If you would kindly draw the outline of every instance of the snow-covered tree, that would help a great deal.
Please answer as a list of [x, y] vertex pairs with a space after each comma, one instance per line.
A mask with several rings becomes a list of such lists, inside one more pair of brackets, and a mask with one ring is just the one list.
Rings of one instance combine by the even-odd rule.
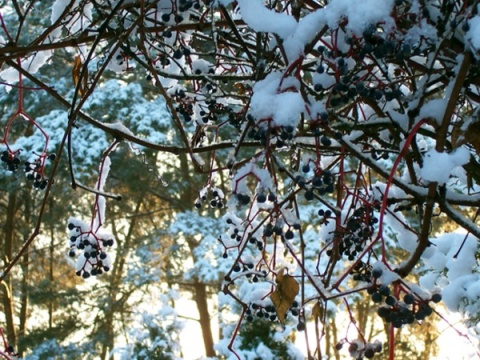
[[[91, 215], [72, 213], [57, 221], [68, 225], [69, 255], [76, 260], [71, 275], [104, 277], [104, 273], [137, 268], [127, 245], [114, 232], [120, 225], [108, 218], [116, 200], [134, 204], [120, 178], [131, 160], [143, 165], [136, 186], [178, 208], [161, 214], [165, 227], [157, 239], [175, 238], [165, 254], [177, 281], [192, 281], [206, 292], [206, 286], [221, 288], [220, 303], [240, 313], [233, 325], [225, 319], [223, 332], [232, 338], [216, 345], [216, 354], [241, 358], [277, 356], [266, 340], [245, 351], [245, 322], [273, 322], [274, 339], [287, 342], [293, 329], [298, 333], [314, 331], [316, 340], [307, 344], [307, 357], [339, 356], [339, 352], [360, 359], [385, 351], [392, 360], [401, 328], [420, 326], [430, 315], [444, 311], [436, 304], [443, 301], [450, 310], [462, 312], [469, 319], [473, 332], [479, 332], [478, 247], [480, 232], [477, 222], [479, 168], [478, 118], [480, 57], [480, 17], [477, 2], [465, 0], [266, 1], [260, 0], [57, 0], [51, 3], [15, 0], [1, 6], [0, 75], [4, 85], [2, 159], [14, 182], [22, 182], [20, 171], [40, 201], [22, 247], [5, 246], [5, 265], [1, 278], [11, 293], [14, 270], [45, 228], [47, 206], [61, 180], [68, 176], [74, 191], [93, 199]], [[369, 337], [360, 315], [367, 304], [384, 326], [385, 336]], [[10, 229], [14, 216], [10, 211], [5, 231], [11, 244], [17, 235]], [[15, 343], [13, 317], [8, 315], [8, 340]], [[182, 254], [194, 260], [192, 267], [183, 271]], [[148, 173], [157, 178], [158, 189], [150, 190]], [[90, 161], [96, 156], [99, 171], [93, 173]], [[155, 245], [146, 240], [144, 250], [156, 252]], [[210, 339], [205, 343], [208, 356], [214, 355]], [[295, 350], [288, 346], [281, 348], [295, 358]], [[51, 76], [53, 63], [58, 74]]]

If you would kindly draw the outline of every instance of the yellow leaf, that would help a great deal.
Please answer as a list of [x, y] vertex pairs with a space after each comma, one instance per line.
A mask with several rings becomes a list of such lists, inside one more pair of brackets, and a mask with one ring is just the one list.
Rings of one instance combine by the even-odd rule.
[[245, 86], [241, 83], [236, 83], [232, 86], [238, 91], [239, 95], [244, 95], [246, 91]]
[[314, 306], [312, 310], [312, 316], [313, 316], [315, 320], [321, 320], [323, 316], [323, 306], [321, 306], [320, 302], [317, 302]]
[[86, 68], [82, 78], [81, 80], [81, 78], [82, 64], [80, 56], [77, 55], [75, 58], [73, 67], [72, 72], [72, 76], [75, 87], [78, 87], [79, 94], [81, 95], [85, 94], [87, 88], [88, 74]]
[[270, 297], [275, 307], [278, 319], [283, 326], [285, 323], [285, 318], [288, 311], [294, 302], [295, 298], [299, 291], [299, 284], [293, 277], [288, 274], [284, 274], [285, 269], [281, 269], [277, 274], [276, 279], [277, 286], [275, 290]]

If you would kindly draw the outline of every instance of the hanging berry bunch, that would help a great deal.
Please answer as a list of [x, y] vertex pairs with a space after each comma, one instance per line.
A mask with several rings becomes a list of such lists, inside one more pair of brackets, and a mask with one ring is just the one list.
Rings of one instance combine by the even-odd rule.
[[80, 220], [74, 218], [70, 218], [68, 224], [68, 229], [70, 232], [70, 245], [69, 256], [73, 258], [77, 255], [77, 251], [81, 251], [77, 260], [76, 267], [76, 274], [85, 278], [92, 276], [100, 275], [104, 272], [108, 272], [111, 268], [112, 262], [110, 255], [105, 250], [114, 245], [114, 239], [112, 235], [104, 233], [96, 233], [92, 232], [87, 224]]
[[5, 150], [7, 151], [3, 151], [1, 157], [1, 161], [5, 163], [7, 167], [8, 171], [14, 172], [18, 169], [19, 165], [21, 162], [18, 156], [20, 152], [20, 150], [13, 152], [10, 150]]
[[15, 172], [19, 167], [21, 160], [19, 156], [22, 151], [21, 149], [14, 150], [9, 143], [9, 137], [10, 129], [13, 123], [18, 120], [23, 120], [28, 122], [32, 126], [42, 133], [44, 140], [42, 152], [39, 154], [34, 153], [35, 159], [33, 162], [25, 161], [25, 171], [27, 179], [31, 181], [34, 188], [44, 190], [48, 183], [48, 179], [44, 176], [44, 168], [46, 159], [55, 160], [55, 154], [48, 154], [47, 151], [49, 141], [49, 137], [39, 124], [29, 114], [25, 112], [23, 105], [23, 82], [21, 73], [19, 73], [19, 82], [18, 105], [16, 110], [13, 115], [9, 118], [5, 127], [4, 135], [1, 141], [6, 147], [7, 149], [3, 151], [0, 160], [6, 164], [8, 171]]
[[103, 191], [104, 187], [110, 168], [110, 159], [109, 155], [116, 147], [119, 141], [114, 141], [105, 151], [99, 169], [99, 175], [95, 189], [91, 189], [95, 194], [95, 199], [92, 218], [90, 225], [79, 219], [72, 217], [68, 220], [69, 240], [69, 256], [73, 258], [79, 253], [75, 267], [77, 276], [81, 276], [85, 279], [91, 276], [99, 275], [110, 270], [112, 265], [112, 260], [107, 250], [113, 246], [115, 241], [114, 236], [104, 231], [102, 227], [105, 221], [105, 216], [106, 196], [111, 194], [108, 194]]
[[26, 161], [24, 165], [25, 165], [25, 172], [27, 180], [32, 181], [33, 187], [43, 190], [48, 185], [48, 180], [44, 174], [44, 170], [46, 159], [53, 161], [56, 159], [56, 155], [52, 153], [48, 155], [37, 155], [36, 159], [32, 162]]

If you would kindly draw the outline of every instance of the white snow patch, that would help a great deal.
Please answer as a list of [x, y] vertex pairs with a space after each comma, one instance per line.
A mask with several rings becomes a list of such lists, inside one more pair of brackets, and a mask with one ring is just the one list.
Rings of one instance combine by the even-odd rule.
[[476, 50], [480, 50], [480, 15], [477, 15], [473, 17], [468, 21], [469, 27], [469, 29], [466, 34], [466, 38], [470, 43]]
[[467, 148], [461, 147], [450, 153], [442, 152], [438, 152], [433, 149], [429, 151], [425, 154], [423, 166], [420, 171], [420, 175], [423, 180], [427, 182], [436, 182], [440, 184], [445, 184], [448, 180], [454, 168], [466, 164], [470, 158], [470, 153]]

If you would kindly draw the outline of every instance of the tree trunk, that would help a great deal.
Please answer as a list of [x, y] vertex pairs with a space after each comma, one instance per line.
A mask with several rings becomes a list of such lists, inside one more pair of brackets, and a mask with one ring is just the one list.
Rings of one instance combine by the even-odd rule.
[[[193, 285], [194, 289], [194, 298], [199, 313], [200, 323], [205, 350], [206, 357], [215, 357], [213, 336], [208, 305], [207, 285], [198, 281], [196, 278]], [[181, 154], [179, 157], [182, 174], [182, 178], [186, 181], [190, 182], [193, 177], [189, 165], [188, 159], [186, 154]], [[194, 186], [188, 186], [182, 194], [181, 201], [182, 204], [186, 205], [185, 210], [189, 209], [192, 205], [195, 199], [196, 193], [194, 190]], [[193, 261], [196, 261], [194, 254], [194, 250], [199, 245], [197, 241], [193, 239], [187, 239], [187, 241]]]
[[[17, 336], [14, 323], [14, 312], [12, 288], [12, 283], [11, 274], [8, 274], [2, 283], [4, 312], [6, 320], [6, 334], [9, 343], [15, 346], [17, 342]], [[14, 221], [16, 206], [16, 196], [14, 193], [10, 193], [8, 197], [7, 216], [5, 224], [4, 260], [7, 265], [12, 260], [13, 256], [14, 230]]]
[[120, 301], [119, 296], [119, 289], [121, 289], [124, 270], [126, 260], [131, 249], [131, 244], [133, 237], [135, 228], [137, 224], [137, 215], [139, 214], [143, 198], [141, 195], [137, 201], [134, 214], [130, 223], [128, 232], [125, 237], [125, 240], [122, 244], [116, 232], [115, 224], [112, 224], [114, 234], [117, 240], [118, 251], [112, 271], [110, 289], [108, 298], [109, 298], [110, 305], [106, 311], [104, 322], [102, 329], [104, 337], [100, 358], [103, 360], [113, 360], [113, 355], [109, 357], [108, 354], [114, 348], [115, 338], [114, 324], [115, 314], [122, 311], [126, 301]]
[[199, 320], [202, 332], [206, 356], [209, 357], [215, 357], [214, 345], [211, 326], [210, 317], [208, 306], [207, 297], [206, 285], [195, 280], [194, 285], [194, 296], [197, 307], [199, 314], [200, 320]]

